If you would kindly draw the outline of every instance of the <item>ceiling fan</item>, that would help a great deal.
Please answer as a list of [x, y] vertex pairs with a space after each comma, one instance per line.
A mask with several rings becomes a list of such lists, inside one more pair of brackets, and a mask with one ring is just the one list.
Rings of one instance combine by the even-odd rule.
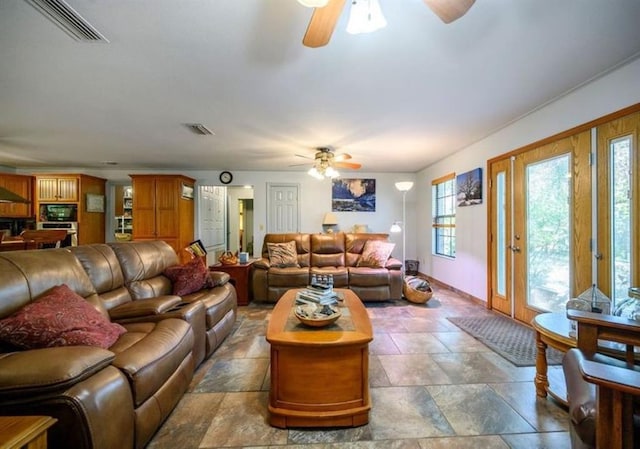
[[[346, 153], [335, 154], [334, 150], [329, 147], [318, 147], [312, 162], [291, 165], [294, 166], [312, 164], [311, 168], [307, 173], [318, 179], [322, 179], [326, 177], [331, 178], [335, 178], [339, 176], [339, 172], [335, 168], [340, 168], [357, 169], [361, 168], [361, 164], [353, 162], [347, 162], [352, 156]], [[311, 159], [313, 159], [304, 155], [296, 154], [296, 156]]]
[[[303, 4], [307, 6], [313, 6], [314, 10], [303, 40], [305, 46], [314, 48], [326, 45], [330, 39], [343, 8], [346, 0], [298, 0]], [[469, 9], [474, 4], [475, 0], [423, 0], [426, 5], [445, 23], [451, 23], [464, 15]], [[351, 0], [353, 4], [367, 0]]]

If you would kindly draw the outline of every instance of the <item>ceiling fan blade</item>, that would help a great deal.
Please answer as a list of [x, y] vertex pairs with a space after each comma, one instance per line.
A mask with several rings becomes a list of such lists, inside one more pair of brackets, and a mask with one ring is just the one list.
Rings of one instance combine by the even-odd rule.
[[424, 0], [424, 3], [445, 23], [451, 23], [464, 15], [474, 3], [476, 0]]
[[350, 162], [336, 162], [332, 165], [335, 167], [341, 168], [356, 169], [360, 169], [362, 164]]
[[299, 154], [295, 154], [295, 156], [307, 159], [314, 160], [314, 158], [306, 155]]
[[345, 153], [341, 153], [334, 156], [333, 159], [336, 162], [338, 162], [350, 159], [353, 157], [349, 154]]
[[315, 8], [303, 40], [303, 44], [308, 47], [315, 48], [326, 45], [330, 39], [344, 6], [345, 0], [330, 0], [328, 4], [321, 8]]

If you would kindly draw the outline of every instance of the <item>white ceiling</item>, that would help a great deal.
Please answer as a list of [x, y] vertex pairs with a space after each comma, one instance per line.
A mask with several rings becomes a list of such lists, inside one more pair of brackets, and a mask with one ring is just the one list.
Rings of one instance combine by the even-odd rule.
[[[66, 1], [108, 39], [110, 43], [83, 43], [73, 40], [24, 0], [0, 0], [0, 165], [15, 167], [104, 167], [104, 161], [114, 161], [124, 169], [301, 170], [290, 165], [306, 162], [294, 154], [314, 155], [314, 147], [329, 145], [352, 155], [364, 171], [415, 172], [478, 140], [557, 97], [631, 59], [640, 57], [640, 0], [477, 0], [467, 15], [446, 26], [419, 0], [379, 0], [389, 26], [373, 34], [352, 36], [345, 32], [349, 0], [328, 46], [311, 50], [300, 43], [312, 12], [294, 0], [72, 0]], [[192, 134], [183, 123], [201, 122], [217, 134], [205, 137]]]

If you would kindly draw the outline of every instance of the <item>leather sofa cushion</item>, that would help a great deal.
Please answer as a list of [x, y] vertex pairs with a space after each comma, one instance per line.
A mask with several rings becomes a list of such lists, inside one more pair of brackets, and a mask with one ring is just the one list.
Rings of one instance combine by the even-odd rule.
[[311, 234], [311, 267], [345, 267], [345, 239], [344, 233], [335, 233], [331, 234]]
[[137, 407], [145, 401], [163, 386], [192, 350], [194, 342], [194, 336], [190, 326], [187, 322], [179, 319], [170, 318], [153, 323], [139, 323], [123, 324], [128, 331], [109, 349], [117, 355], [113, 361], [113, 365], [121, 370], [128, 379], [132, 389], [134, 403]]
[[53, 391], [64, 391], [72, 385], [90, 377], [110, 364], [115, 356], [111, 351], [95, 347], [85, 346], [68, 346], [64, 347], [46, 348], [0, 354], [0, 400], [28, 395], [49, 393]]
[[81, 296], [85, 298], [96, 293], [90, 280], [78, 260], [66, 249], [60, 248], [58, 249], [50, 249], [14, 251], [0, 253], [0, 306], [0, 318], [10, 315], [23, 307], [37, 297], [56, 285], [65, 284]]
[[204, 304], [206, 317], [206, 328], [211, 329], [231, 310], [237, 307], [235, 296], [235, 290], [231, 284], [227, 284], [211, 289], [205, 289], [190, 295], [183, 297], [183, 301], [192, 303], [198, 300]]
[[304, 267], [300, 268], [292, 267], [283, 268], [271, 267], [268, 272], [268, 282], [270, 287], [274, 287], [283, 286], [292, 288], [298, 286], [307, 286], [309, 282], [309, 268]]
[[385, 268], [355, 267], [349, 267], [349, 286], [368, 287], [386, 286], [390, 284], [389, 271]]
[[125, 283], [129, 283], [149, 279], [161, 275], [166, 268], [179, 264], [178, 256], [170, 245], [163, 241], [157, 240], [158, 241], [117, 242], [109, 244], [113, 249], [117, 257], [123, 272]]
[[129, 302], [116, 307], [109, 311], [110, 315], [113, 320], [118, 320], [136, 317], [142, 317], [152, 315], [160, 315], [170, 310], [182, 302], [181, 297], [172, 295], [159, 296], [161, 297], [143, 299]]

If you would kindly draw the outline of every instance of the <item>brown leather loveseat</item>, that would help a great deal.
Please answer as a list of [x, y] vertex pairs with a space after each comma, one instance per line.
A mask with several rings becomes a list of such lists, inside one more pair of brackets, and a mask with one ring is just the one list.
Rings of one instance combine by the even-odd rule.
[[[316, 234], [296, 233], [266, 234], [263, 242], [262, 258], [253, 263], [251, 284], [254, 299], [258, 301], [275, 302], [289, 289], [307, 287], [313, 275], [332, 275], [335, 288], [350, 288], [364, 301], [380, 301], [402, 299], [402, 281], [401, 262], [391, 256], [380, 266], [363, 265], [363, 252], [368, 241], [388, 242], [388, 235], [381, 233], [338, 233], [330, 234]], [[290, 266], [274, 265], [270, 259], [269, 244], [284, 244], [295, 241], [297, 263]]]
[[69, 248], [81, 262], [113, 320], [122, 323], [141, 321], [157, 321], [171, 316], [189, 321], [194, 331], [195, 344], [193, 352], [196, 366], [209, 357], [231, 331], [236, 319], [237, 307], [236, 290], [229, 281], [229, 275], [221, 272], [210, 272], [214, 286], [181, 296], [174, 295], [171, 281], [163, 274], [168, 268], [179, 264], [178, 257], [172, 247], [163, 241], [141, 241], [85, 245]]
[[[126, 274], [127, 267], [119, 265], [105, 245], [69, 249], [28, 250], [0, 253], [0, 319], [12, 317], [26, 307], [38, 303], [38, 298], [63, 284], [94, 307], [105, 322], [115, 323], [109, 312], [120, 311], [121, 335], [107, 348], [80, 345], [25, 349], [0, 341], [0, 415], [46, 415], [55, 417], [58, 421], [48, 432], [49, 448], [110, 449], [140, 449], [145, 446], [182, 397], [192, 379], [196, 363], [194, 355], [195, 333], [191, 323], [200, 326], [200, 340], [207, 354], [222, 341], [235, 318], [235, 291], [220, 278], [222, 290], [192, 294], [190, 298], [171, 297], [136, 301], [124, 274], [124, 285], [118, 274], [118, 267]], [[134, 263], [141, 276], [147, 275], [149, 288], [158, 288], [156, 297], [171, 291], [171, 283], [159, 272], [152, 276], [163, 264], [178, 263], [174, 252], [166, 253], [167, 262], [158, 259], [164, 251], [163, 244], [144, 242], [157, 249], [154, 258], [142, 257], [144, 269]], [[126, 242], [144, 253], [143, 246]], [[93, 267], [88, 261], [93, 259], [101, 262]]]

